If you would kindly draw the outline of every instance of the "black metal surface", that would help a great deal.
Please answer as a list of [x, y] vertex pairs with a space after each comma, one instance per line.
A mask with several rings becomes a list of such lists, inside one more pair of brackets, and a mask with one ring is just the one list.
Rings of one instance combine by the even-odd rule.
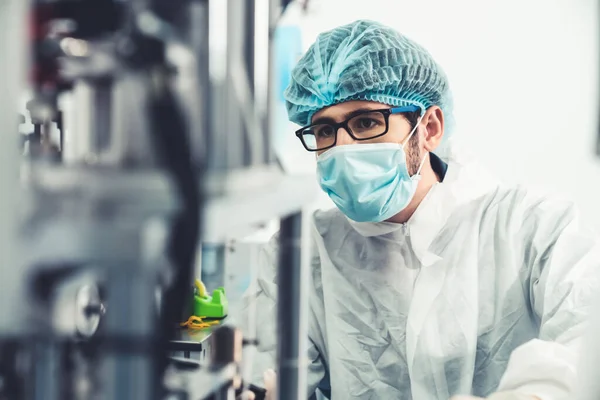
[[152, 8], [156, 14], [166, 21], [177, 26], [181, 21], [182, 15], [186, 13], [190, 2], [190, 0], [151, 0], [150, 3]]
[[192, 341], [187, 341], [171, 340], [169, 343], [169, 351], [174, 352], [202, 352], [205, 348], [203, 344], [198, 342]]
[[18, 369], [18, 359], [26, 355], [23, 350], [23, 346], [18, 339], [5, 340], [0, 343], [0, 376], [3, 383], [0, 387], [0, 400], [7, 400], [22, 399], [25, 395], [24, 391], [25, 387], [24, 377], [27, 371]]
[[301, 246], [302, 224], [302, 214], [298, 213], [282, 219], [279, 236], [278, 300], [278, 367], [277, 374], [278, 382], [277, 386], [280, 394], [285, 394], [285, 399], [297, 399], [299, 384], [299, 368], [300, 346], [303, 334], [300, 323], [302, 304], [301, 305], [302, 277]]
[[187, 358], [174, 357], [170, 357], [169, 360], [171, 364], [179, 370], [190, 371], [196, 370], [201, 368], [201, 364], [197, 361], [191, 360]]
[[235, 338], [236, 332], [234, 328], [229, 326], [222, 326], [215, 330], [210, 338], [212, 351], [211, 358], [211, 369], [219, 369], [228, 364], [234, 362], [236, 346], [235, 345]]
[[[113, 34], [123, 27], [126, 12], [125, 3], [121, 1], [109, 0], [63, 1], [53, 0], [55, 1], [38, 1], [32, 6], [31, 15], [30, 38], [33, 49], [33, 61], [31, 65], [30, 78], [36, 90], [38, 96], [48, 97], [47, 101], [54, 104], [57, 92], [71, 88], [71, 83], [62, 79], [59, 70], [58, 58], [64, 55], [60, 45], [60, 40], [65, 37], [85, 39], [91, 39]], [[71, 21], [62, 28], [52, 28], [57, 21]]]
[[[161, 319], [159, 327], [164, 358], [168, 352], [168, 341], [175, 337], [177, 324], [185, 318], [184, 311], [187, 299], [191, 298], [194, 266], [195, 266], [196, 249], [200, 236], [202, 197], [197, 177], [200, 173], [195, 167], [189, 144], [189, 137], [185, 119], [179, 108], [175, 97], [168, 85], [157, 89], [155, 97], [150, 100], [148, 114], [151, 119], [152, 133], [156, 151], [160, 153], [165, 166], [172, 178], [178, 191], [182, 204], [181, 210], [174, 220], [169, 241], [168, 255], [172, 263], [176, 267], [173, 285], [166, 290], [161, 313]], [[158, 372], [161, 377], [166, 367], [166, 357], [159, 368]]]
[[[124, 16], [126, 11], [126, 3], [122, 1], [108, 0], [87, 0], [83, 1], [63, 0], [54, 0], [52, 1], [37, 2], [34, 6], [34, 15], [41, 21], [47, 21], [51, 19], [68, 19], [76, 22], [73, 26], [74, 30], [69, 32], [69, 36], [86, 39], [89, 38], [96, 38], [101, 35], [115, 31], [122, 25]], [[46, 31], [47, 25], [42, 24], [38, 27]]]

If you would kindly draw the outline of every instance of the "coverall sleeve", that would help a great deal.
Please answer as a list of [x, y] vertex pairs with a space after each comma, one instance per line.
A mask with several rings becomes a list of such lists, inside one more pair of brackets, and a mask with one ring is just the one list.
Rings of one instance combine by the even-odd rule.
[[527, 272], [525, 283], [525, 293], [529, 293], [532, 312], [539, 323], [539, 337], [522, 345], [512, 353], [506, 370], [501, 380], [498, 391], [512, 390], [525, 394], [534, 395], [543, 400], [564, 400], [571, 399], [576, 381], [576, 372], [583, 339], [587, 334], [589, 315], [594, 308], [600, 281], [600, 243], [595, 233], [583, 227], [573, 206], [562, 201], [543, 200], [524, 210], [520, 233], [514, 236], [520, 239]]
[[[263, 373], [267, 368], [276, 369], [277, 333], [277, 290], [278, 235], [275, 235], [265, 247], [261, 250], [257, 276], [251, 283], [249, 288], [244, 297], [244, 314], [246, 319], [243, 323], [244, 331], [254, 322], [256, 330], [256, 337], [259, 343], [252, 365], [252, 383], [262, 386]], [[325, 367], [320, 353], [312, 339], [309, 328], [307, 363], [308, 367], [307, 380], [309, 397], [313, 394], [325, 375]], [[309, 319], [314, 315], [309, 309]], [[314, 324], [309, 321], [309, 327]], [[313, 256], [313, 267], [315, 261]]]

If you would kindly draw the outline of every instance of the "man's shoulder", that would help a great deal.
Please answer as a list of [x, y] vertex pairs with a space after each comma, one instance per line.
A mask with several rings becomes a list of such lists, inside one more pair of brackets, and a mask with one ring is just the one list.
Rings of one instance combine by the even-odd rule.
[[575, 208], [574, 202], [570, 199], [557, 193], [553, 193], [539, 188], [520, 185], [508, 185], [502, 184], [497, 186], [496, 190], [488, 192], [481, 200], [488, 203], [488, 207], [508, 208], [528, 212], [542, 213], [547, 212], [571, 210]]
[[349, 225], [348, 219], [340, 210], [335, 207], [332, 208], [318, 209], [312, 213], [312, 221], [315, 229], [319, 234], [323, 235], [333, 226], [345, 225]]
[[539, 213], [543, 213], [574, 208], [574, 201], [558, 193], [550, 192], [540, 187], [533, 185], [514, 184], [501, 181], [491, 174], [484, 166], [471, 156], [467, 156], [448, 165], [455, 170], [453, 182], [449, 182], [459, 200], [459, 204], [470, 208], [474, 205], [484, 209], [489, 208], [524, 210]]
[[321, 222], [330, 221], [334, 219], [345, 218], [345, 217], [338, 208], [334, 207], [330, 208], [323, 208], [315, 210], [312, 214], [312, 217], [315, 222]]
[[509, 185], [501, 184], [492, 190], [458, 208], [454, 214], [455, 223], [465, 220], [470, 220], [477, 215], [483, 221], [493, 221], [494, 225], [502, 225], [507, 229], [516, 229], [520, 231], [525, 228], [532, 233], [542, 228], [560, 231], [566, 226], [578, 220], [577, 209], [572, 200], [559, 194], [549, 192], [542, 189], [520, 185]]

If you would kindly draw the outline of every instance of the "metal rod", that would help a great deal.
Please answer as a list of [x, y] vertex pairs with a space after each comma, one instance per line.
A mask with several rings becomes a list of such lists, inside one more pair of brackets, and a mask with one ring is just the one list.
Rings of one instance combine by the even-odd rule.
[[112, 91], [113, 87], [111, 82], [98, 82], [94, 85], [92, 94], [93, 116], [92, 120], [93, 130], [92, 139], [95, 141], [92, 144], [92, 150], [95, 154], [99, 155], [108, 150], [111, 145], [111, 121], [112, 117], [111, 113], [112, 97]]
[[[243, 47], [244, 49], [244, 62], [248, 80], [249, 88], [253, 106], [251, 109], [255, 114], [254, 115], [257, 120], [259, 116], [256, 112], [255, 81], [255, 35], [256, 29], [255, 25], [256, 3], [255, 5], [256, 0], [245, 0], [245, 8], [246, 12], [245, 17], [245, 30]], [[244, 128], [245, 138], [248, 139], [248, 147], [251, 148], [251, 140], [258, 141], [260, 146], [263, 146], [264, 141], [262, 137], [266, 137], [266, 133], [259, 124], [261, 123], [257, 121], [256, 125], [260, 127], [261, 137], [248, 138], [251, 131], [246, 125]], [[263, 160], [250, 160], [253, 165], [264, 163], [267, 160], [261, 159]]]
[[[225, 87], [226, 89], [226, 101], [230, 111], [226, 117], [227, 155], [227, 168], [232, 169], [244, 167], [249, 156], [249, 151], [248, 146], [245, 146], [243, 124], [241, 116], [243, 111], [242, 107], [251, 107], [251, 104], [243, 104], [238, 101], [235, 90], [236, 89], [233, 79], [238, 74], [244, 74], [243, 63], [243, 46], [245, 2], [237, 0], [227, 0], [227, 74]], [[221, 132], [224, 136], [226, 132]]]
[[[27, 11], [30, 3], [25, 0], [5, 0], [0, 2], [0, 46], [2, 57], [0, 64], [0, 120], [0, 194], [0, 263], [0, 280], [4, 283], [0, 295], [0, 303], [5, 304], [23, 304], [24, 299], [20, 297], [24, 283], [24, 272], [18, 267], [16, 227], [17, 222], [15, 209], [17, 202], [18, 180], [20, 160], [19, 150], [20, 140], [18, 129], [18, 101], [26, 69], [26, 46], [25, 42], [27, 26]], [[23, 317], [23, 309], [16, 307], [0, 307], [0, 325], [3, 335], [18, 334]]]
[[209, 1], [209, 52], [210, 90], [207, 103], [210, 126], [206, 136], [207, 159], [206, 166], [209, 171], [222, 171], [227, 169], [229, 164], [227, 143], [233, 143], [236, 139], [227, 132], [229, 115], [232, 111], [227, 103], [227, 55], [229, 48], [227, 23], [223, 23], [223, 19], [227, 20], [227, 1]]
[[[596, 154], [599, 158], [600, 156], [600, 103], [599, 101], [597, 106], [599, 111], [597, 115], [596, 116], [597, 120], [596, 123], [598, 128], [597, 133], [596, 150]], [[598, 7], [596, 11], [598, 20], [598, 24], [600, 25], [600, 7]], [[600, 67], [598, 73], [600, 74]], [[598, 82], [600, 83], [600, 78]], [[600, 48], [597, 49], [600, 51]], [[598, 88], [600, 89], [600, 85]]]
[[255, 27], [256, 0], [245, 0], [246, 4], [245, 28], [244, 43], [244, 51], [245, 65], [247, 70], [249, 81], [250, 89], [253, 95], [254, 94], [255, 88], [255, 38], [256, 25]]
[[195, 111], [200, 114], [198, 121], [198, 131], [192, 130], [190, 133], [190, 140], [195, 151], [193, 155], [196, 166], [200, 164], [205, 164], [207, 159], [207, 137], [210, 133], [211, 127], [209, 121], [211, 86], [209, 72], [209, 4], [208, 0], [203, 0], [190, 3], [190, 24], [189, 28], [190, 36], [190, 41], [197, 60], [197, 78], [199, 98], [199, 109]]
[[61, 387], [61, 382], [64, 378], [61, 373], [60, 356], [60, 352], [59, 343], [50, 338], [49, 340], [38, 341], [35, 345], [35, 357], [36, 361], [34, 364], [34, 391], [33, 399], [38, 400], [59, 400], [62, 398]]
[[267, 67], [268, 71], [267, 76], [267, 105], [265, 115], [265, 149], [266, 159], [269, 164], [275, 160], [274, 150], [271, 145], [273, 140], [272, 137], [274, 130], [274, 126], [272, 114], [275, 107], [275, 100], [273, 94], [273, 87], [275, 84], [275, 71], [274, 67], [275, 59], [275, 47], [274, 43], [275, 37], [275, 31], [279, 20], [281, 8], [281, 0], [266, 0], [269, 2], [268, 13], [268, 62]]
[[58, 131], [59, 135], [60, 161], [62, 162], [63, 158], [64, 144], [64, 132], [63, 119], [63, 115], [61, 111], [58, 111], [56, 121]]
[[302, 253], [302, 213], [297, 213], [282, 219], [281, 224], [279, 242], [278, 296], [278, 367], [277, 371], [278, 385], [278, 399], [293, 400], [306, 399], [306, 364], [305, 357], [307, 346], [306, 323], [306, 308], [305, 301], [306, 297], [307, 279]]
[[[107, 284], [107, 305], [110, 311], [106, 315], [105, 321], [106, 327], [106, 338], [116, 344], [121, 341], [120, 348], [109, 348], [104, 357], [104, 371], [105, 395], [107, 399], [123, 400], [136, 399], [158, 399], [158, 384], [155, 378], [156, 369], [153, 360], [154, 356], [149, 350], [153, 341], [153, 331], [155, 327], [155, 315], [152, 300], [155, 288], [152, 281], [141, 276], [135, 266], [123, 264], [127, 267], [117, 266], [111, 270]], [[138, 349], [132, 348], [139, 345]]]

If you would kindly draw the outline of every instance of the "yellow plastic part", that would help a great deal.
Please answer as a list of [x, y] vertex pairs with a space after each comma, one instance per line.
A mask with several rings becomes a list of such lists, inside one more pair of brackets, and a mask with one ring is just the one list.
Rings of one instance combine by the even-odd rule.
[[195, 285], [198, 290], [198, 295], [201, 297], [206, 297], [206, 288], [204, 284], [198, 279], [195, 280]]
[[218, 321], [205, 321], [202, 319], [206, 317], [200, 317], [192, 315], [186, 322], [180, 323], [181, 328], [182, 327], [186, 327], [190, 329], [202, 329], [207, 328], [211, 326], [216, 325], [220, 322]]

